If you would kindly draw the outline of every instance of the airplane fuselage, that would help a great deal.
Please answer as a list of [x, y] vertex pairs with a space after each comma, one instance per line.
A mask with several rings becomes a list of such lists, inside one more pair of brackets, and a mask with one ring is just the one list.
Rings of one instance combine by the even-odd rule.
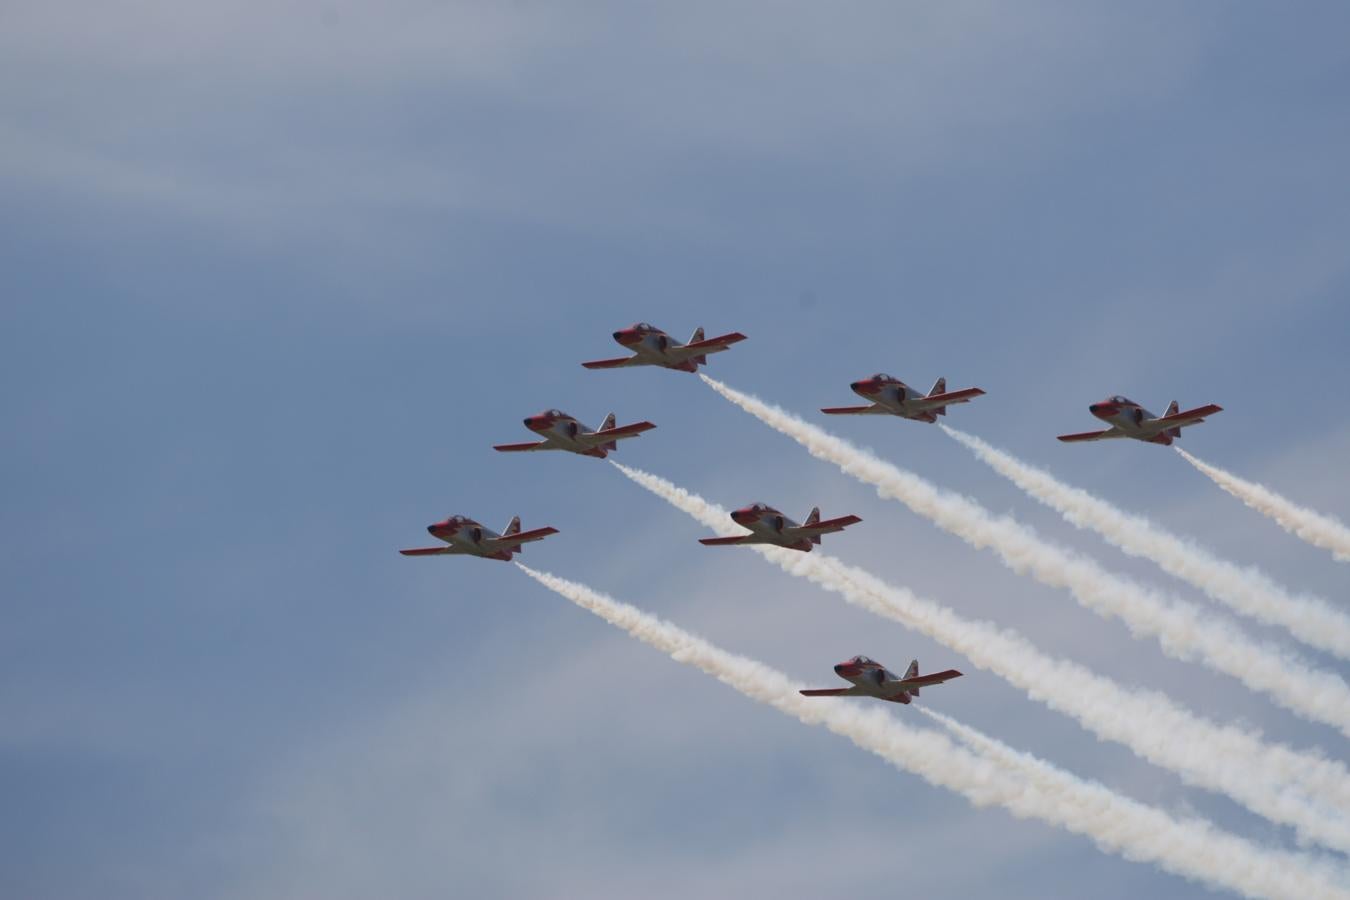
[[865, 399], [877, 405], [876, 413], [887, 413], [905, 418], [928, 422], [936, 422], [936, 415], [931, 411], [910, 409], [908, 403], [912, 400], [922, 399], [927, 396], [917, 391], [897, 379], [873, 377], [850, 383], [850, 389]]
[[502, 537], [500, 534], [467, 517], [456, 515], [427, 527], [428, 533], [449, 545], [451, 554], [463, 554], [508, 561], [512, 559], [513, 553], [508, 550], [489, 551], [482, 542]]
[[730, 516], [735, 522], [751, 531], [751, 535], [745, 536], [740, 542], [754, 544], [768, 544], [808, 552], [812, 549], [812, 541], [801, 538], [790, 539], [783, 533], [784, 529], [798, 528], [800, 524], [776, 510], [763, 504], [753, 504], [746, 507], [731, 511]]
[[578, 441], [577, 436], [591, 431], [591, 429], [570, 415], [557, 412], [549, 412], [527, 417], [524, 421], [525, 426], [540, 436], [546, 443], [546, 449], [556, 449], [606, 459], [607, 449], [603, 446], [596, 446]]
[[683, 343], [671, 337], [662, 330], [650, 327], [640, 328], [635, 326], [613, 332], [613, 338], [621, 345], [632, 352], [642, 363], [696, 373], [699, 359], [677, 358], [671, 355], [666, 351], [684, 346]]
[[1142, 423], [1157, 419], [1155, 415], [1138, 404], [1121, 397], [1117, 396], [1088, 406], [1092, 415], [1124, 432], [1124, 436], [1139, 440], [1167, 445], [1172, 444], [1173, 436], [1168, 431], [1141, 427]]
[[909, 692], [886, 687], [886, 682], [894, 682], [900, 679], [879, 663], [872, 661], [861, 663], [851, 660], [834, 666], [835, 672], [842, 678], [852, 683], [861, 695], [898, 703], [909, 704], [913, 698]]

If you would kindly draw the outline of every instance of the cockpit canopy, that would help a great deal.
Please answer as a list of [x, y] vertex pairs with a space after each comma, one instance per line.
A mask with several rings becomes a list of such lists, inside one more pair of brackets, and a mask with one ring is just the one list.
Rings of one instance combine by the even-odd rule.
[[870, 658], [860, 655], [854, 657], [852, 661], [855, 664], [860, 665], [873, 664], [873, 662]]
[[758, 502], [751, 505], [750, 509], [756, 512], [764, 512], [768, 510], [768, 506], [762, 502]]
[[895, 382], [899, 380], [891, 375], [883, 373], [878, 373], [872, 376], [872, 380], [883, 382]]
[[566, 415], [560, 410], [555, 408], [546, 411], [546, 415], [555, 418], [561, 418]]
[[1135, 405], [1132, 401], [1125, 397], [1120, 395], [1114, 395], [1110, 398], [1110, 402], [1118, 404]]
[[652, 332], [656, 330], [651, 324], [644, 322], [638, 322], [633, 327], [634, 330], [641, 332]]

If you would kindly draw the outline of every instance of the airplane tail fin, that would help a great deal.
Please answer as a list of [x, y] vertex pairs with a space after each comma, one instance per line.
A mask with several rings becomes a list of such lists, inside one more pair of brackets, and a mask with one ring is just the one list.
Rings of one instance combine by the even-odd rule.
[[[813, 508], [803, 524], [806, 528], [818, 524], [820, 520], [820, 512], [818, 506]], [[809, 538], [812, 543], [817, 545], [821, 543], [820, 535], [816, 535]]]
[[601, 432], [609, 430], [615, 427], [616, 423], [616, 415], [612, 412], [610, 412], [602, 424], [599, 430]]
[[[1165, 416], [1170, 416], [1179, 412], [1179, 401], [1173, 400], [1167, 409]], [[1181, 437], [1181, 427], [1173, 427], [1164, 432], [1169, 436], [1174, 439]]]
[[503, 532], [503, 536], [509, 536], [514, 535], [520, 532], [520, 520], [519, 516], [514, 516], [510, 521]]
[[[945, 377], [939, 377], [934, 384], [928, 395], [930, 397], [942, 394], [946, 392], [946, 382]], [[930, 411], [936, 415], [947, 415], [946, 406], [942, 406]]]
[[700, 326], [694, 330], [692, 335], [687, 343], [692, 344], [697, 343], [704, 340], [705, 334], [703, 327]]
[[[912, 660], [905, 673], [904, 678], [907, 679], [913, 678], [918, 676], [919, 672], [918, 664], [917, 660]], [[909, 691], [913, 696], [919, 696], [919, 688], [914, 688]]]

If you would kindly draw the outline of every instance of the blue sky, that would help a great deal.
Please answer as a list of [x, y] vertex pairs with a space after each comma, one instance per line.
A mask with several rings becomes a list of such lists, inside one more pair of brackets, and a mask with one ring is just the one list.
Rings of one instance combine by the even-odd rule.
[[[555, 405], [595, 425], [608, 411], [659, 425], [618, 455], [728, 506], [756, 500], [865, 518], [828, 550], [962, 611], [1018, 628], [1043, 648], [1289, 742], [1344, 758], [1344, 742], [1203, 669], [1179, 663], [826, 467], [680, 372], [582, 370], [578, 361], [618, 354], [609, 332], [641, 318], [673, 332], [742, 330], [750, 340], [713, 359], [710, 374], [801, 413], [851, 400], [846, 383], [873, 371], [988, 390], [951, 422], [1299, 589], [1341, 600], [1347, 570], [1241, 506], [1167, 450], [1133, 443], [1061, 446], [1052, 435], [1092, 427], [1086, 404], [1119, 391], [1154, 409], [1216, 401], [1227, 411], [1186, 436], [1190, 451], [1327, 512], [1350, 518], [1350, 430], [1334, 399], [1345, 378], [1350, 286], [1350, 15], [1340, 4], [667, 4], [241, 3], [203, 7], [123, 0], [86, 7], [18, 1], [0, 11], [0, 381], [5, 421], [0, 692], [0, 894], [35, 898], [818, 895], [842, 891], [960, 896], [1202, 896], [1203, 888], [1096, 851], [1085, 839], [970, 805], [640, 646], [499, 563], [397, 557], [447, 512], [562, 529], [524, 556], [813, 683], [847, 655], [961, 668], [953, 653], [858, 611], [750, 556], [699, 547], [700, 527], [596, 461], [559, 454], [499, 456], [490, 444], [528, 439], [520, 418]], [[933, 691], [938, 709], [1144, 801], [1205, 815], [1244, 835], [1289, 847], [1290, 834], [1101, 742], [987, 674]], [[1183, 585], [1058, 522], [932, 427], [869, 419], [827, 422], [835, 432], [1141, 579], [1197, 600]]]

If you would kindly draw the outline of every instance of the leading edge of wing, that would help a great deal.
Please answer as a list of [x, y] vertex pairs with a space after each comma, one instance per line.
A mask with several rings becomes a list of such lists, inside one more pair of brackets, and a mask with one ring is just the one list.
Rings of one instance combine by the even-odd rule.
[[747, 339], [745, 335], [738, 332], [733, 332], [674, 348], [682, 351], [692, 351], [698, 353], [716, 352], [727, 348], [731, 345]]
[[710, 546], [732, 545], [746, 543], [752, 535], [742, 535], [744, 536], [725, 537], [707, 538], [699, 539], [699, 543]]
[[963, 673], [954, 669], [950, 669], [940, 672], [917, 676], [887, 683], [886, 688], [895, 687], [906, 690], [939, 684], [958, 677], [963, 677]]
[[957, 403], [964, 403], [977, 396], [985, 394], [984, 390], [977, 388], [970, 388], [946, 393], [918, 398], [909, 401], [909, 406], [914, 408], [923, 409]]
[[1196, 424], [1207, 415], [1223, 411], [1223, 407], [1213, 404], [1207, 405], [1193, 409], [1180, 412], [1154, 420], [1145, 424], [1171, 427], [1183, 425], [1190, 419], [1190, 424]]
[[832, 688], [828, 689], [800, 689], [799, 693], [804, 696], [844, 696], [849, 695], [857, 689], [854, 688]]
[[634, 436], [658, 427], [649, 421], [635, 423], [593, 433], [593, 437], [608, 439]]
[[1112, 429], [1107, 430], [1092, 432], [1063, 435], [1056, 436], [1058, 440], [1065, 442], [1093, 441], [1103, 439], [1123, 437], [1127, 436], [1124, 432]]
[[502, 452], [520, 452], [540, 450], [546, 449], [546, 441], [519, 443], [512, 444], [494, 445], [492, 449]]
[[837, 532], [851, 525], [861, 522], [861, 518], [855, 515], [849, 515], [822, 521], [809, 525], [804, 525], [785, 530], [793, 535], [808, 536]]
[[452, 553], [452, 548], [448, 546], [436, 547], [404, 549], [399, 550], [400, 554], [407, 556], [442, 555]]
[[589, 369], [603, 369], [646, 364], [635, 355], [628, 357], [589, 361], [582, 362], [581, 365]]
[[879, 405], [874, 404], [870, 406], [835, 407], [829, 408], [821, 408], [821, 412], [825, 414], [836, 415], [857, 415], [879, 413], [886, 413], [890, 411]]

